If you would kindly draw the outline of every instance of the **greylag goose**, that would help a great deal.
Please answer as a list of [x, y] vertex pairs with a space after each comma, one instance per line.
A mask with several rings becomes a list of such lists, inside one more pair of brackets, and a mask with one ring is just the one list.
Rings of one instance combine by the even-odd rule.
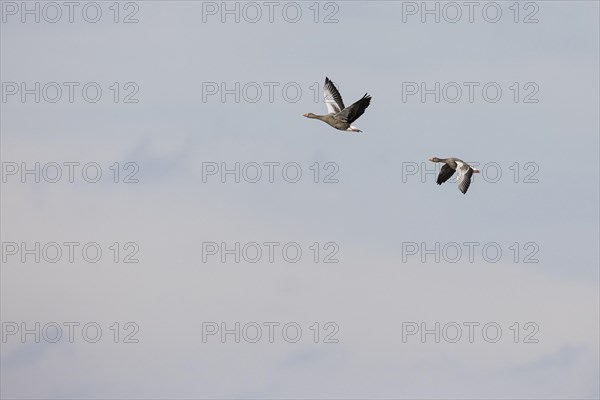
[[437, 184], [440, 185], [445, 182], [457, 171], [457, 184], [460, 191], [465, 195], [471, 183], [471, 178], [474, 173], [480, 173], [478, 169], [472, 167], [462, 160], [455, 158], [450, 158], [442, 159], [435, 157], [431, 157], [428, 161], [444, 163], [437, 178]]
[[324, 88], [324, 97], [328, 112], [328, 115], [316, 115], [312, 113], [303, 114], [308, 118], [318, 119], [328, 124], [334, 128], [340, 130], [354, 132], [363, 132], [351, 124], [361, 116], [369, 105], [372, 97], [366, 94], [359, 100], [354, 103], [349, 107], [345, 107], [341, 95], [330, 79], [326, 77]]

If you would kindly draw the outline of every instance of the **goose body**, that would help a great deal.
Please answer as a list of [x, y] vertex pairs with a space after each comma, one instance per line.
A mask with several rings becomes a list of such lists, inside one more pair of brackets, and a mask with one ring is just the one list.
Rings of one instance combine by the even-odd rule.
[[371, 100], [370, 96], [366, 94], [360, 99], [348, 107], [345, 108], [341, 95], [331, 80], [326, 76], [324, 88], [324, 100], [329, 114], [323, 115], [318, 115], [311, 113], [304, 114], [306, 118], [318, 119], [326, 123], [336, 129], [344, 131], [357, 132], [363, 132], [359, 129], [351, 124], [361, 116], [369, 105]]
[[477, 169], [472, 167], [465, 162], [457, 158], [448, 158], [442, 159], [435, 157], [431, 157], [428, 161], [444, 163], [437, 178], [437, 184], [440, 185], [445, 182], [453, 176], [456, 171], [457, 175], [457, 184], [460, 191], [465, 195], [471, 183], [472, 174], [481, 172]]

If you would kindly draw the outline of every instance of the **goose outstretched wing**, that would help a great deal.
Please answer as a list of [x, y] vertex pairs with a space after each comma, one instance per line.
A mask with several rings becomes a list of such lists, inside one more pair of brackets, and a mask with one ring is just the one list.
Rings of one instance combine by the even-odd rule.
[[437, 180], [437, 184], [440, 185], [445, 182], [452, 177], [455, 172], [455, 171], [450, 165], [446, 164], [444, 164], [441, 169], [439, 174], [438, 175]]
[[469, 165], [461, 161], [457, 161], [457, 184], [460, 191], [465, 195], [471, 183], [471, 179], [474, 171]]
[[364, 113], [366, 109], [370, 104], [371, 98], [367, 93], [362, 98], [354, 103], [350, 106], [342, 110], [336, 117], [337, 119], [341, 120], [350, 124], [360, 117]]
[[345, 107], [341, 96], [339, 92], [331, 80], [326, 77], [325, 81], [324, 90], [324, 100], [327, 107], [328, 113], [332, 114], [336, 114], [342, 111]]

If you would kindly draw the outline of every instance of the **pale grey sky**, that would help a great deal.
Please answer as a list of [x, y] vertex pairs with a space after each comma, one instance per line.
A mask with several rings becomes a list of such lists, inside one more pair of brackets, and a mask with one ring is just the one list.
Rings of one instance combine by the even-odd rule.
[[[4, 178], [1, 196], [3, 257], [1, 273], [2, 367], [2, 398], [598, 398], [599, 230], [599, 5], [591, 1], [493, 2], [477, 2], [472, 24], [461, 1], [462, 20], [451, 24], [447, 2], [427, 2], [442, 13], [438, 24], [431, 15], [421, 22], [421, 2], [279, 2], [269, 23], [267, 5], [257, 1], [263, 16], [255, 23], [221, 18], [221, 2], [151, 1], [121, 2], [116, 24], [113, 2], [96, 2], [103, 12], [98, 23], [87, 23], [80, 12], [88, 2], [79, 3], [69, 24], [67, 7], [58, 23], [45, 22], [56, 14], [40, 2], [40, 23], [21, 21], [21, 2], [2, 1], [1, 50], [1, 153]], [[326, 75], [336, 82], [347, 106], [368, 91], [374, 100], [356, 124], [365, 132], [351, 135], [302, 117], [305, 112], [325, 113], [320, 88]], [[218, 254], [202, 262], [205, 242], [228, 243], [297, 242], [304, 252], [300, 262], [274, 261], [222, 263]], [[301, 341], [291, 344], [282, 339], [222, 343], [216, 334], [203, 343], [203, 322], [242, 324], [271, 322], [299, 324], [303, 332]], [[495, 184], [493, 171], [477, 178], [465, 196], [451, 182], [438, 187], [433, 176], [419, 177], [430, 156], [457, 157], [500, 169], [502, 176]], [[37, 163], [97, 162], [103, 174], [99, 183], [67, 182], [66, 173], [58, 183], [22, 182], [9, 168]], [[13, 255], [10, 243], [34, 243], [97, 242], [103, 251], [102, 260], [49, 263]], [[262, 164], [263, 178], [257, 183], [221, 181], [217, 175], [202, 179], [207, 163], [234, 165]], [[463, 326], [463, 337], [456, 343], [415, 335], [402, 342], [406, 322]], [[431, 87], [455, 82], [465, 90], [457, 103], [414, 95], [403, 101], [403, 88], [409, 83]], [[63, 338], [56, 343], [6, 333], [23, 322], [28, 328], [53, 322], [63, 326]], [[447, 247], [456, 241], [464, 253], [458, 262], [406, 254], [407, 244]], [[264, 88], [262, 98], [209, 95], [202, 90], [210, 83]], [[102, 339], [92, 345], [79, 335], [69, 344], [65, 322], [96, 323], [103, 329]], [[304, 173], [297, 183], [287, 183], [277, 169], [274, 184], [267, 181], [268, 162], [297, 163]], [[23, 82], [31, 88], [57, 82], [64, 94], [55, 104], [45, 100], [55, 93], [40, 89], [41, 102], [11, 92]], [[498, 343], [488, 343], [478, 330], [471, 344], [464, 323], [496, 323], [503, 331]], [[114, 263], [113, 242], [120, 243], [119, 261], [133, 250], [122, 245], [133, 241], [139, 263]], [[94, 81], [103, 91], [98, 103], [85, 102], [80, 88]], [[503, 90], [497, 103], [485, 101], [480, 88], [491, 82]], [[494, 263], [485, 260], [480, 248], [492, 244], [501, 248], [503, 257]], [[137, 323], [139, 343], [123, 343], [126, 322]], [[124, 184], [127, 161], [138, 165], [137, 183]], [[322, 263], [328, 241], [336, 244], [338, 263]], [[336, 323], [338, 343], [323, 343], [327, 322]], [[286, 99], [281, 89], [286, 85], [303, 90], [295, 103]], [[281, 12], [285, 6], [291, 19], [296, 6], [303, 12], [298, 23], [287, 22]], [[465, 242], [478, 242], [473, 263], [467, 258]], [[468, 100], [465, 82], [478, 83], [473, 103]], [[79, 82], [70, 104], [65, 82]], [[319, 263], [314, 263], [312, 244], [320, 243]], [[523, 343], [535, 325], [537, 343]], [[502, 12], [498, 23], [488, 22], [497, 6]], [[114, 343], [112, 323], [120, 322], [118, 343]], [[319, 322], [319, 343], [313, 343], [313, 323]], [[321, 182], [335, 168], [337, 183]], [[275, 85], [273, 101], [269, 101], [266, 83]], [[113, 183], [115, 162], [119, 162], [119, 183]], [[313, 183], [315, 162], [320, 170], [319, 183]], [[419, 171], [402, 179], [405, 172], [416, 165]], [[138, 103], [122, 103], [132, 92]], [[122, 23], [127, 14], [140, 22]], [[328, 14], [338, 22], [323, 23]], [[253, 12], [245, 2], [238, 8]], [[524, 263], [528, 255], [539, 262]]]

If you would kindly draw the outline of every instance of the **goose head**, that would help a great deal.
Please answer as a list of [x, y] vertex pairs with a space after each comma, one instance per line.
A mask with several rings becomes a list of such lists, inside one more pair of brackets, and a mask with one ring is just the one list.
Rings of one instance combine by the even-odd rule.
[[307, 113], [302, 115], [305, 117], [310, 118], [315, 118], [316, 116], [315, 114], [311, 113]]
[[435, 157], [431, 157], [427, 159], [430, 161], [435, 162], [441, 162], [441, 160], [439, 158]]

